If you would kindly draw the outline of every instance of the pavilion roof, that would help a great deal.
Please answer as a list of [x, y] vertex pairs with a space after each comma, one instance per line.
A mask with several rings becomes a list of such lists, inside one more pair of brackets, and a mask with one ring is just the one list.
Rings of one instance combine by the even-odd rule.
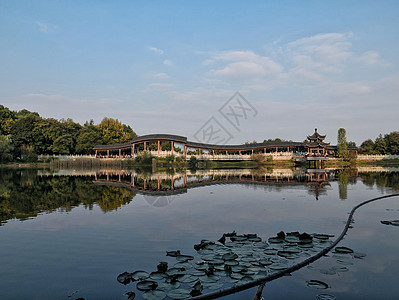
[[314, 131], [313, 135], [309, 136], [306, 137], [310, 140], [318, 140], [316, 139], [324, 140], [326, 136], [327, 135], [321, 135], [317, 132], [317, 128], [315, 128], [315, 133]]

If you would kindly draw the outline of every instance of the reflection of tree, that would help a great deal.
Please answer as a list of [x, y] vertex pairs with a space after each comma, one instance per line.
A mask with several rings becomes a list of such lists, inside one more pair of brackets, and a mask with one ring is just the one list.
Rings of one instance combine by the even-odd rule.
[[128, 204], [135, 195], [136, 194], [127, 189], [116, 187], [115, 187], [110, 186], [105, 189], [103, 189], [101, 199], [100, 201], [97, 201], [97, 203], [104, 212], [112, 211], [117, 209], [123, 205]]
[[340, 199], [347, 199], [347, 194], [348, 178], [348, 173], [344, 170], [342, 170], [338, 172], [338, 179], [339, 195]]
[[104, 212], [116, 209], [122, 205], [129, 203], [135, 195], [132, 191], [121, 187], [97, 186], [92, 183], [93, 178], [89, 177], [75, 177], [71, 176], [55, 177], [37, 176], [35, 172], [23, 170], [24, 171], [3, 171], [0, 175], [0, 221], [16, 218], [20, 220], [25, 220], [28, 218], [37, 216], [40, 212], [49, 212], [58, 209], [69, 212], [72, 208], [82, 204], [87, 208], [92, 209], [94, 203], [97, 203]]
[[399, 172], [371, 172], [369, 173], [362, 173], [359, 175], [361, 178], [364, 184], [370, 187], [373, 187], [375, 183], [382, 191], [386, 188], [391, 188], [394, 190], [399, 190]]

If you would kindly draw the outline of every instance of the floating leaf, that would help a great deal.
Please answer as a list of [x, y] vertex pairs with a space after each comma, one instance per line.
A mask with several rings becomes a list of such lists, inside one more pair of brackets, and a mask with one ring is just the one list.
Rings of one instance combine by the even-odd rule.
[[350, 248], [342, 246], [340, 247], [336, 247], [334, 251], [337, 253], [342, 253], [347, 254], [355, 252]]
[[284, 240], [278, 237], [272, 237], [268, 239], [268, 242], [271, 243], [283, 243], [284, 241]]
[[132, 279], [131, 274], [127, 272], [124, 272], [122, 273], [117, 276], [117, 281], [121, 283], [126, 285], [126, 284], [130, 283], [131, 279]]
[[236, 253], [227, 253], [223, 255], [222, 258], [224, 260], [233, 260], [239, 257], [238, 256]]
[[327, 240], [331, 237], [332, 237], [331, 235], [323, 234], [314, 234], [313, 237], [320, 240]]
[[235, 266], [239, 265], [239, 262], [234, 260], [228, 260], [230, 261], [225, 261], [225, 265], [230, 266]]
[[166, 293], [164, 291], [158, 290], [152, 290], [154, 291], [149, 291], [143, 294], [142, 297], [147, 300], [161, 300], [165, 298], [166, 298]]
[[318, 289], [325, 289], [329, 288], [329, 285], [327, 283], [317, 280], [309, 280], [308, 282], [307, 280], [307, 285], [310, 287]]
[[156, 271], [151, 273], [149, 274], [151, 275], [149, 275], [151, 279], [156, 280], [160, 280], [166, 277], [166, 274], [161, 272]]
[[337, 271], [336, 270], [335, 268], [331, 268], [329, 269], [319, 269], [319, 271], [321, 274], [330, 275], [335, 275]]
[[180, 282], [185, 283], [190, 283], [198, 280], [198, 277], [190, 274], [187, 274], [185, 275], [180, 278], [179, 279]]
[[354, 258], [361, 259], [367, 256], [365, 253], [357, 252], [353, 252], [352, 255]]
[[158, 283], [154, 281], [146, 280], [138, 282], [136, 286], [138, 290], [143, 291], [148, 291], [156, 289], [158, 287]]
[[159, 288], [161, 288], [167, 290], [178, 289], [180, 287], [181, 283], [177, 281], [172, 281], [174, 282], [163, 282], [159, 284]]
[[147, 272], [143, 271], [135, 271], [135, 272], [131, 274], [131, 276], [135, 281], [139, 280], [143, 280], [148, 278], [149, 276], [149, 274]]
[[193, 256], [185, 255], [178, 255], [176, 258], [177, 261], [181, 262], [185, 262], [189, 260], [193, 260], [194, 258]]
[[185, 289], [174, 289], [176, 290], [172, 290], [167, 293], [167, 296], [173, 299], [185, 299], [190, 297], [190, 291]]
[[353, 262], [349, 261], [350, 260], [337, 259], [337, 263], [345, 265], [353, 265]]
[[128, 292], [124, 295], [127, 295], [127, 300], [131, 300], [135, 299], [136, 294], [133, 292]]
[[317, 299], [320, 300], [335, 300], [336, 298], [335, 296], [327, 294], [319, 294], [318, 296], [317, 294]]
[[186, 271], [179, 268], [172, 268], [170, 269], [165, 273], [169, 276], [181, 275], [185, 275], [186, 273]]
[[340, 267], [336, 266], [338, 267], [333, 267], [333, 269], [337, 272], [347, 272], [350, 270], [346, 267]]
[[201, 282], [207, 283], [205, 282], [209, 283], [213, 283], [216, 282], [221, 278], [215, 275], [204, 275], [206, 276], [202, 276], [198, 278], [202, 281]]
[[176, 263], [173, 267], [173, 268], [182, 269], [188, 270], [189, 269], [193, 268], [193, 265], [191, 263], [187, 262], [178, 262], [180, 263]]

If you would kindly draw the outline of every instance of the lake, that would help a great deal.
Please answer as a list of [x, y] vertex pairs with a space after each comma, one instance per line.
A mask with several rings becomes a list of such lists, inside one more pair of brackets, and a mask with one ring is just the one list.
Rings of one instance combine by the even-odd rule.
[[[341, 234], [351, 208], [366, 200], [383, 195], [399, 193], [399, 169], [376, 167], [343, 170], [269, 169], [251, 170], [247, 169], [209, 170], [170, 170], [154, 172], [150, 170], [64, 170], [53, 172], [41, 170], [0, 170], [0, 299], [127, 299], [126, 292], [134, 291], [138, 300], [144, 292], [136, 290], [136, 283], [121, 284], [117, 279], [118, 274], [140, 270], [151, 272], [157, 270], [157, 265], [162, 261], [168, 262], [169, 269], [177, 262], [175, 257], [166, 256], [166, 251], [180, 250], [181, 254], [194, 256], [194, 260], [183, 261], [196, 267], [214, 252], [221, 251], [243, 253], [253, 247], [264, 253], [283, 249], [280, 243], [266, 243], [270, 237], [275, 237], [277, 233], [306, 232], [313, 235], [314, 248], [293, 246], [299, 255], [292, 257], [273, 256], [264, 258], [275, 264], [290, 265], [303, 260], [317, 252], [321, 246], [313, 234], [329, 234], [331, 242]], [[365, 205], [357, 211], [348, 233], [338, 246], [350, 248], [354, 253], [332, 253], [291, 274], [267, 283], [263, 290], [264, 299], [395, 299], [399, 293], [397, 278], [399, 270], [399, 231], [398, 222], [380, 222], [399, 220], [399, 197], [392, 197]], [[216, 280], [203, 283], [203, 294], [210, 292], [217, 288], [224, 288], [255, 277], [259, 271], [274, 272], [260, 265], [239, 273], [236, 281], [226, 278], [218, 268]], [[256, 234], [262, 241], [252, 238], [247, 244], [226, 240], [225, 246], [219, 243], [204, 248], [198, 252], [193, 248], [203, 240], [216, 241], [223, 235], [234, 231], [240, 236], [244, 234]], [[223, 298], [225, 299], [252, 299], [257, 291], [256, 287]], [[178, 282], [180, 289], [191, 289], [190, 283]], [[239, 265], [255, 261], [238, 257]], [[313, 279], [328, 285], [322, 290], [323, 285], [311, 285]], [[162, 286], [157, 288], [166, 291], [172, 287]], [[251, 254], [258, 262], [262, 257]], [[242, 245], [246, 250], [236, 249]]]

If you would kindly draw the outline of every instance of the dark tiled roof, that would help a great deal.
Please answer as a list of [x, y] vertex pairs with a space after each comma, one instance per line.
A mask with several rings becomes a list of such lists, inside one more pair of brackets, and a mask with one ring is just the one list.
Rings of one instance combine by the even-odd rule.
[[145, 135], [134, 138], [133, 138], [132, 142], [137, 142], [153, 140], [162, 140], [175, 141], [185, 143], [187, 142], [187, 137], [175, 135], [167, 134], [148, 134], [150, 135]]
[[290, 147], [301, 146], [304, 144], [301, 142], [276, 142], [256, 143], [252, 144], [232, 145], [219, 145], [200, 143], [188, 141], [187, 143], [187, 147], [197, 148], [201, 148], [213, 150], [247, 150], [263, 148], [282, 147]]
[[313, 135], [309, 136], [306, 137], [310, 140], [312, 140], [319, 139], [324, 140], [326, 136], [327, 135], [321, 135], [317, 132], [317, 128], [315, 128], [315, 133], [314, 131]]

